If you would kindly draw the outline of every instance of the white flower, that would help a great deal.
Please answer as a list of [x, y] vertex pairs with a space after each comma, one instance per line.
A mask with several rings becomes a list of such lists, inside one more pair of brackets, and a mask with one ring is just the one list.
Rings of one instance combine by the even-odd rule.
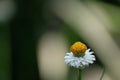
[[94, 55], [92, 54], [94, 53], [89, 50], [91, 49], [87, 49], [85, 52], [84, 56], [79, 56], [81, 57], [75, 56], [74, 56], [73, 52], [67, 53], [66, 54], [65, 58], [64, 56], [65, 62], [65, 63], [76, 68], [81, 68], [82, 69], [86, 67], [86, 66], [90, 66], [88, 65], [94, 63], [95, 59], [96, 60]]

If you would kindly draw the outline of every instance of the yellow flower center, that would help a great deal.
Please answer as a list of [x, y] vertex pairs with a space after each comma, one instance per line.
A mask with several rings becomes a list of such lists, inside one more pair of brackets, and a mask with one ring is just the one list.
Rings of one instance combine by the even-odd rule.
[[80, 42], [75, 42], [71, 47], [70, 49], [72, 53], [73, 52], [74, 55], [83, 55], [84, 53], [87, 49], [87, 47], [84, 43]]

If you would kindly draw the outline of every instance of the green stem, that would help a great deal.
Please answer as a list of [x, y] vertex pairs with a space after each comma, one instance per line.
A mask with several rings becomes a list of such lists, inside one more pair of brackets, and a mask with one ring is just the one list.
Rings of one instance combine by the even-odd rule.
[[100, 78], [100, 80], [102, 80], [105, 72], [105, 68], [103, 68], [103, 70], [102, 74]]
[[78, 80], [82, 80], [82, 70], [80, 69], [78, 69]]

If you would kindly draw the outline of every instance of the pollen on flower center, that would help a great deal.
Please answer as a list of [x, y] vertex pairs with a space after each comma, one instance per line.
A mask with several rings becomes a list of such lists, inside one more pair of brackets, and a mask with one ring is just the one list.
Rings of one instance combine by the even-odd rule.
[[87, 47], [84, 43], [80, 42], [75, 42], [71, 47], [70, 49], [72, 53], [73, 51], [73, 54], [77, 55], [81, 55], [84, 54], [84, 53], [87, 49]]

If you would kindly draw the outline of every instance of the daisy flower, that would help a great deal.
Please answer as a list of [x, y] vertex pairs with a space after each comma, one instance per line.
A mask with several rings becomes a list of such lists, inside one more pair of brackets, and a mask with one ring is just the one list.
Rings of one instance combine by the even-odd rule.
[[67, 55], [64, 57], [65, 61], [65, 63], [73, 67], [82, 69], [86, 67], [87, 66], [89, 66], [89, 64], [93, 64], [95, 60], [96, 60], [94, 55], [92, 54], [94, 53], [89, 50], [91, 49], [87, 49], [87, 46], [81, 42], [75, 42], [71, 47], [71, 49], [70, 47], [71, 52], [65, 54]]

